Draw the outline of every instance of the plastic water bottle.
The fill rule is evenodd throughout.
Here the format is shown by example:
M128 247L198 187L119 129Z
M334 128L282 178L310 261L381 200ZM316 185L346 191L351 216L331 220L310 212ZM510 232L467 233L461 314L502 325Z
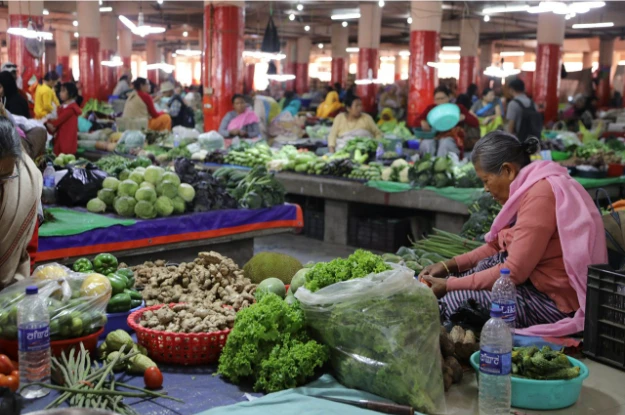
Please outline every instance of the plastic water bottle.
M44 187L48 187L53 188L55 187L55 170L52 163L48 162L46 167L43 173L43 183Z
M514 283L510 277L510 269L503 268L500 272L500 277L493 286L491 296L492 304L500 309L502 313L502 318L508 325L513 336L514 333L516 318L516 288Z
M45 204L55 204L55 170L51 162L48 162L43 174L43 181L42 202Z
M49 329L50 323L48 311L46 306L38 294L38 287L29 285L26 289L26 295L19 305L17 318L18 330L20 385L25 387L21 393L24 398L29 399L42 397L48 394L49 390L36 385L26 386L34 382L48 383L50 378L50 336Z
M174 140L173 142L174 148L178 148L180 144L180 138L178 134L175 134L174 136Z
M402 142L397 142L395 146L395 152L399 155L401 156L403 153L403 146Z
M479 403L479 415L509 415L511 407L511 363L512 340L509 327L503 320L500 307L493 306L491 310L491 318L482 329L480 341Z
M380 142L377 147L376 152L376 160L378 161L382 160L382 157L385 151L384 152L384 148L383 143Z

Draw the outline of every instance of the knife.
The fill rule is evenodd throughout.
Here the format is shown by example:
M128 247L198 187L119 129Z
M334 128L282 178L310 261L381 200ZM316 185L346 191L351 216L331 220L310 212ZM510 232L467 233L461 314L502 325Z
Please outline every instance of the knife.
M319 398L335 402L372 410L387 414L400 415L414 415L414 411L412 407L408 406L382 402L377 401L361 400L356 401L337 398L326 397L322 396L316 396Z

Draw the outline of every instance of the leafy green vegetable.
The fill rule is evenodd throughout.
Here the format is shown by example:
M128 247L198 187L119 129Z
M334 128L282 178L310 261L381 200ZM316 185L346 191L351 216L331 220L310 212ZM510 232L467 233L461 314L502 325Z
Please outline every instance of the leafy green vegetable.
M150 203L154 203L156 201L157 197L156 191L151 188L145 187L137 190L135 194L135 198L139 201L145 201Z
M305 287L313 292L335 283L363 277L372 273L379 273L390 269L389 265L385 264L384 260L379 256L364 250L357 250L354 254L350 255L347 259L337 258L327 263L317 263L306 275L306 282Z
M135 206L134 210L137 217L144 219L152 219L156 217L157 213L155 207L152 203L145 201L139 201Z
M87 204L87 210L92 213L101 213L105 212L106 208L106 204L101 200L99 198L95 198L90 200Z
M139 187L138 183L132 180L125 180L120 183L120 184L118 188L118 196L127 196L134 197Z
M156 201L155 206L158 216L165 217L169 216L173 213L174 209L173 203L171 199L165 196L160 196Z
M162 181L164 170L163 168L156 166L150 166L148 167L147 167L144 175L145 181L151 183L156 186L157 185Z
M562 351L554 351L548 346L544 346L540 349L534 346L529 347L520 347L514 348L512 354L513 372L513 376L542 380L555 380L562 379L566 380L578 377L580 372L580 368L574 366Z
M304 315L298 303L290 305L275 295L269 294L264 296L256 303L238 312L234 326L228 338L219 360L218 372L236 384L249 379L254 380L254 390L270 393L298 386L305 383L314 373L316 368L321 367L328 358L328 352L326 347L309 338L305 328Z
M134 209L137 203L136 199L132 197L126 196L122 196L116 200L114 204L114 208L117 214L121 216L128 217L134 217Z

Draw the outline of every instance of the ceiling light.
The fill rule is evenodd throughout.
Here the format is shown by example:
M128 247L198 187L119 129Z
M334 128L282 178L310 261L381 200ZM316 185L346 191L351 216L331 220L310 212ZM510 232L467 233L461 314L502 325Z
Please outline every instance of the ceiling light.
M163 33L167 30L163 27L156 27L144 24L143 12L140 12L138 16L138 25L136 25L126 17L122 15L119 16L119 20L127 27L132 31L132 33L141 37L145 37L146 35Z
M526 5L518 5L514 6L502 6L485 8L482 10L482 14L488 15L492 14L501 13L520 12L528 10L530 6Z
M459 46L445 46L441 49L444 51L460 51L461 49L461 47Z
M172 73L176 66L165 63L156 63L154 64L150 64L146 65L146 69L149 70L161 70L166 73Z
M524 62L521 67L521 70L527 72L534 72L536 68L536 62L532 62L534 61L530 62Z
M10 34L23 37L29 39L52 40L53 36L51 32L41 31L36 30L34 25L32 21L29 21L26 28L22 27L12 27L7 30L7 33Z
M569 20L575 17L576 15L576 13L570 13L565 16L566 21L567 20Z
M407 50L401 50L400 52L399 50L399 55L403 57L405 57L410 56L410 52Z
M335 14L331 16L331 20L343 20L358 19L362 16L359 12L356 12L352 13Z
M308 32L309 30L310 32L310 26L308 25L307 24L304 28L304 30Z
M600 8L604 7L606 3L603 1L591 1L587 2L576 2L571 4L571 6L576 7L588 8L591 9L596 8Z
M160 6L161 5L163 4L163 0L157 0L157 2Z
M102 6L103 2L102 0L99 0L99 5Z
M408 17L407 19L407 23L410 24L412 24L413 20L413 19L412 17Z
M295 20L295 16L292 12L289 16L289 20L293 21Z
M49 15L49 11L47 9L43 9L43 10L42 14L45 15Z
M489 15L485 15L483 20L485 21L483 22L488 22L490 21L490 17Z
M380 8L384 7L385 3L385 1L383 0L379 0L378 4Z
M113 8L109 6L104 6L106 7L100 7L99 10L101 12L112 12Z
M323 49L324 48L324 44L323 43L319 43L318 46L319 49Z
M72 23L73 26L76 27L77 27L79 23L78 22L77 20L74 20Z
M440 53L439 56L440 59L455 60L459 60L460 58L460 54L448 54Z
M202 55L202 51L198 50L184 49L177 49L175 53L176 55L187 56L200 56Z
M526 52L522 51L504 51L499 54L502 57L513 57L524 56Z
M490 66L486 68L483 73L488 76L500 78L504 78L508 76L515 75L520 73L520 69L502 69L501 67L497 66Z
M625 60L620 60L618 63L619 66L625 66Z
M615 23L611 22L605 22L601 23L591 23L577 24L573 24L572 27L574 29L585 29L598 28L602 28L613 27Z
M434 62L430 61L431 62L427 62L427 66L429 66L433 68L437 68L441 66L442 65L438 62Z
M378 59L380 59L380 61L395 61L395 57L393 56L382 56Z
M346 27L348 26L348 22L347 21L343 21L342 23L342 27Z
M293 80L297 77L296 76L292 74L273 74L271 75L267 75L267 79L279 82L283 82Z
M101 65L109 67L118 67L123 66L123 63L122 59L118 56L114 56L109 60L107 60L101 61Z
M78 32L74 32L74 37L77 38L79 37L79 33Z
M332 57L327 56L323 56L318 58L317 57L317 62L330 62L332 61Z
M346 50L347 53L357 53L359 52L359 48L357 47L347 47Z
M171 56L171 57L176 58L177 56L177 54L176 53L172 53Z
M304 6L300 3L299 3L296 8L297 8L298 11L302 11L304 8Z
M363 85L380 84L384 82L380 79L359 79L354 81L354 83L357 85Z
M281 60L286 58L286 55L282 53L271 53L263 52L259 50L254 50L256 51L244 51L243 54L244 57L249 57L264 60Z
M182 33L183 37L188 37L188 33L189 32L185 31Z

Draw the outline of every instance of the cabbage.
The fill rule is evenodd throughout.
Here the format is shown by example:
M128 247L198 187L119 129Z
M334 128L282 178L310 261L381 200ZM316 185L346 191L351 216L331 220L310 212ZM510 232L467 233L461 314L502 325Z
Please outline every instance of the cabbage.
M144 219L151 219L156 217L156 210L153 204L149 202L145 201L139 201L135 206L134 211L137 217Z
M158 216L164 217L169 216L174 212L174 206L172 201L169 197L161 196L156 200L155 206Z
M87 209L89 212L96 213L101 213L105 212L106 208L106 204L101 200L99 198L95 198L90 200L87 204Z
M125 169L121 171L118 176L119 180L122 181L129 179L129 177L131 173L131 171L127 169Z
M151 203L151 204L155 202L157 198L157 195L155 190L151 188L139 188L135 194L135 198L139 201L145 201Z
M149 182L155 185L159 184L162 180L163 179L164 169L160 167L154 166L150 166L146 168L144 176L145 177L145 181Z
M144 146L146 137L141 131L135 130L126 130L123 134L120 140L119 139L119 144L123 144L128 148L141 148Z
M102 187L107 189L111 189L115 191L116 191L119 185L119 180L113 177L108 177L106 178L105 178L102 184Z
M143 176L145 173L146 169L147 168L139 166L141 167L137 167L132 171L135 171L141 173Z
M167 180L160 183L157 187L157 193L161 196L165 196L171 199L172 199L178 195L178 185L172 182Z
M118 196L127 196L134 197L139 187L137 183L135 181L128 179L130 180L125 180L121 182L118 188Z
M142 172L136 170L139 170L137 169L130 174L129 179L137 183L138 184L142 183L144 180L144 176Z
M155 189L155 186L153 184L146 181L145 181L140 184L139 188L148 188Z
M195 196L195 190L191 185L184 183L178 187L178 195L186 202L192 202Z
M137 203L137 201L132 197L126 196L117 199L114 204L114 208L117 214L121 216L130 217L134 217L134 209Z
M172 172L165 172L162 178L163 181L169 181L173 182L176 186L177 188L181 183L181 181L179 177L176 173Z
M111 189L104 188L104 189L99 190L97 194L98 198L99 199L103 201L107 206L112 206L114 202L116 195L115 191Z
M185 212L186 208L185 201L179 196L177 196L172 199L175 214L181 214Z

